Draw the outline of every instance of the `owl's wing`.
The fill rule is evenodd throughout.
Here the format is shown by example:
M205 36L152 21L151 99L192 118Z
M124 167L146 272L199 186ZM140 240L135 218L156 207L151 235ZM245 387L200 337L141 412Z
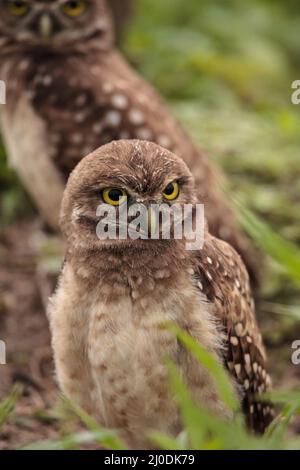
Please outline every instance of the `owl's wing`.
M265 402L260 402L257 396L267 391L271 386L271 380L266 371L266 356L261 335L256 321L254 304L249 285L249 278L241 258L228 244L208 235L205 241L203 249L197 253L197 263L195 274L198 288L203 292L214 306L215 314L222 324L227 338L224 359L226 366L235 379L242 390L243 408L249 427L258 432L263 432L273 419L273 410L270 404Z

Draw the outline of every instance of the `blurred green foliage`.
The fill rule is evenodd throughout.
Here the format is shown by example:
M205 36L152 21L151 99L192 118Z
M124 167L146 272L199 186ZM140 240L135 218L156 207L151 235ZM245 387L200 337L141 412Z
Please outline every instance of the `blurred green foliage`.
M0 141L0 225L12 222L18 218L22 218L33 211L28 198L19 181L13 169L9 166L4 148Z

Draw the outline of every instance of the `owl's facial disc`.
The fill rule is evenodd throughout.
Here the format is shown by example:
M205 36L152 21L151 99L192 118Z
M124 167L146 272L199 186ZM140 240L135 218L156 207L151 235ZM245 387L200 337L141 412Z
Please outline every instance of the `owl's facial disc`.
M189 177L181 175L174 180L168 177L153 185L153 189L148 191L146 186L142 192L143 180L137 180L134 174L127 176L122 175L120 181L117 177L105 175L106 183L100 179L94 182L90 182L89 187L79 188L80 200L73 207L73 220L72 229L80 239L81 246L94 246L94 248L109 250L132 248L136 250L161 249L172 246L176 243L175 228L183 227L187 213L184 205L188 204L192 207L193 196L189 182Z
M107 206L112 206L112 209L115 209L115 218L112 213L112 221L106 225L109 232L110 227L117 236L122 230L124 231L126 225L127 234L129 239L130 230L133 231L134 241L138 233L135 229L134 221L139 219L138 227L140 235L140 239L151 239L151 233L156 232L162 239L163 228L162 224L166 221L167 212L170 207L171 201L175 201L180 193L180 184L176 181L172 181L167 185L163 191L157 193L152 199L144 195L138 194L133 194L133 190L125 190L118 186L105 188L101 192L102 202ZM99 206L100 212L103 207L105 206Z
M178 239L184 241L186 232L181 234L181 238L176 236L180 231L174 232L189 218L193 222L193 210L198 201L191 173L182 160L175 155L153 143L133 140L120 140L101 147L83 159L72 173L67 185L62 206L61 219L62 230L69 240L77 239L80 245L95 249L124 249L129 246L134 249L163 249L178 243ZM165 237L166 232L171 234Z

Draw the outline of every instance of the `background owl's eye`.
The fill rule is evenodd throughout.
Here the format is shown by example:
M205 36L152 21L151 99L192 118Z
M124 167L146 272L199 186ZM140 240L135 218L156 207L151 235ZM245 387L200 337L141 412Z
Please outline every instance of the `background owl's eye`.
M9 13L15 16L23 16L29 12L30 8L30 7L26 0L6 0L5 2L5 6Z
M74 18L75 18L81 15L85 12L87 8L87 4L85 0L68 0L62 7L63 12L68 16Z
M168 184L163 193L164 197L168 200L173 200L177 198L179 194L179 186L177 182L176 181Z
M122 190L117 188L106 188L108 189L104 189L102 193L102 197L105 203L116 206L120 205L126 201L127 200L127 196L125 192L125 191Z

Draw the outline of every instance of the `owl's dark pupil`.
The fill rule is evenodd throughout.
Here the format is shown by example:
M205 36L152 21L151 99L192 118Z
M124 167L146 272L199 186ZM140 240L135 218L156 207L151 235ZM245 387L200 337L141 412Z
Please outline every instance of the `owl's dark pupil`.
M173 183L170 183L166 188L164 192L167 195L172 195L174 191L174 187Z
M21 0L15 0L14 3L15 7L17 8L21 8L25 6L25 2Z
M68 4L70 8L74 9L78 7L79 2L75 0L71 1L70 0Z
M121 190L117 189L112 189L111 191L110 189L108 196L109 194L109 198L113 201L118 202L122 196L123 194Z

